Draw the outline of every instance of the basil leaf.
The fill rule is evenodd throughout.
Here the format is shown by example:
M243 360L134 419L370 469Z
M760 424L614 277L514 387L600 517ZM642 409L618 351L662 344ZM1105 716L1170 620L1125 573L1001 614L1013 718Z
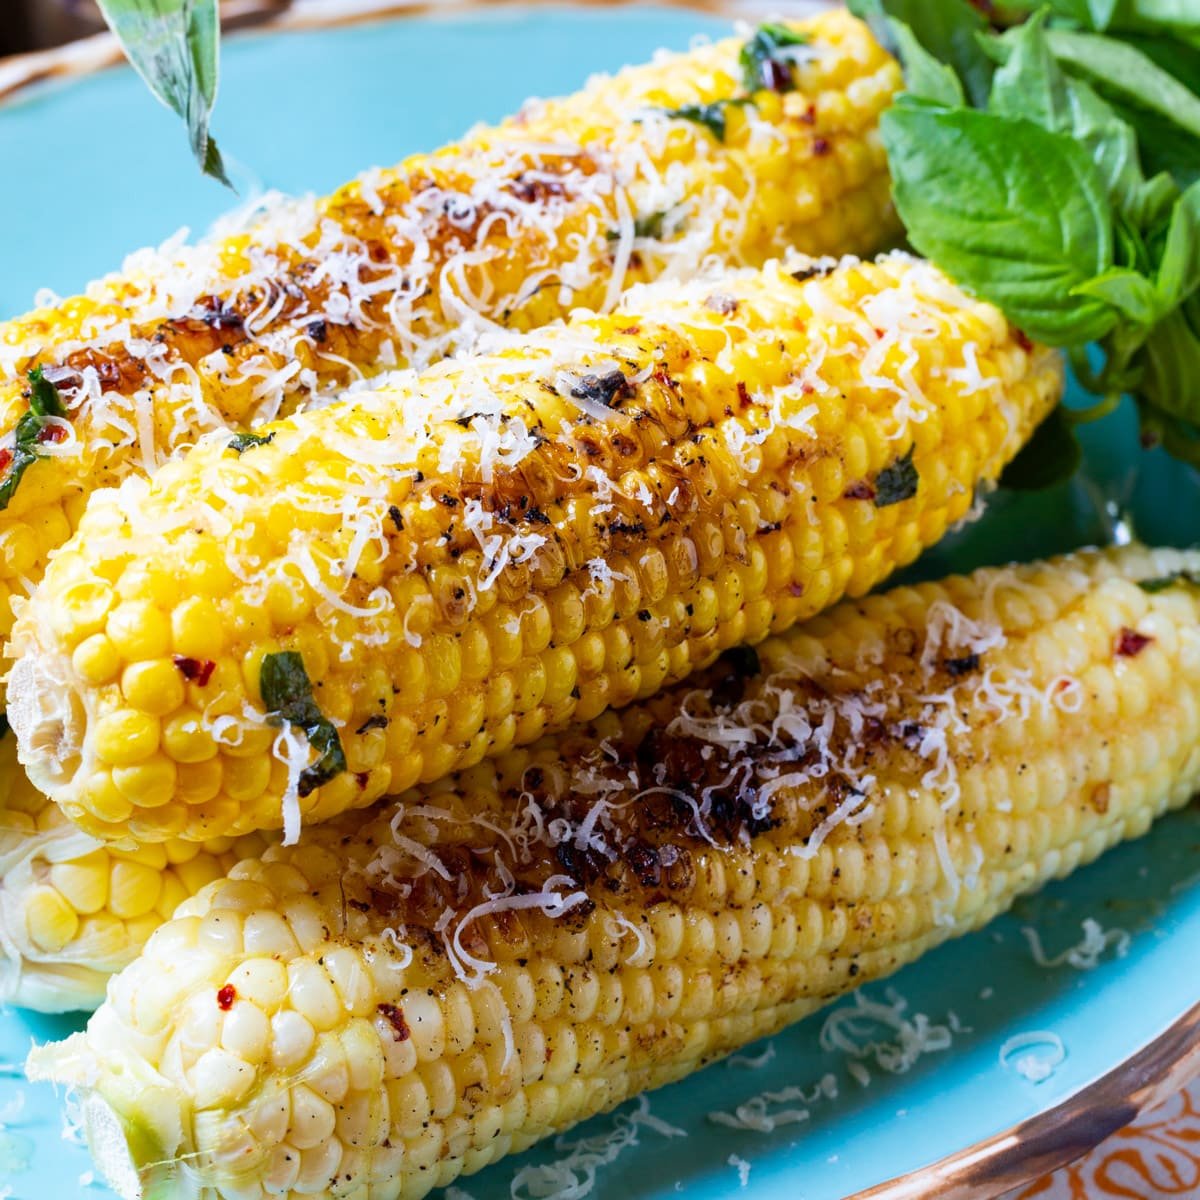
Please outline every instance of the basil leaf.
M1161 30L1187 39L1200 38L1200 14L1193 0L1116 0L1117 14L1115 25L1122 29Z
M1200 139L1200 98L1135 47L1110 37L1064 30L1050 30L1047 35L1052 50L1061 65L1090 79L1102 95L1114 96L1128 103L1150 110Z
M298 780L298 793L302 798L347 769L347 762L337 729L323 714L313 698L311 683L299 653L292 651L264 655L260 675L260 690L269 722L275 725L287 723L301 728L318 757L316 761L303 769Z
M1200 45L1192 45L1180 40L1177 36L1147 35L1124 33L1122 39L1142 52L1159 67L1170 74L1196 94L1200 94Z
M1145 340L1137 360L1142 372L1137 394L1144 405L1150 405L1158 413L1185 421L1200 423L1200 394L1195 385L1200 376L1200 294L1194 293L1187 301L1160 321ZM1164 443L1173 454L1172 440L1178 445L1177 430L1168 427L1162 431ZM1196 461L1195 457L1185 454L1189 461ZM1143 423L1148 415L1143 411Z
M952 107L963 106L966 102L961 82L951 67L935 58L920 42L909 26L898 18L888 16L883 7L883 0L852 0L851 6L861 18L867 20L877 40L893 49L901 61L905 78L905 89L909 96Z
M1159 295L1153 282L1137 271L1124 267L1114 267L1072 288L1072 295L1098 298L1110 305L1136 324L1150 326L1161 316L1162 310Z
M248 449L268 444L276 437L274 432L264 435L259 435L252 432L242 432L235 435L227 444L227 448L233 449L240 455Z
M1200 288L1200 182L1193 184L1177 201L1172 211L1158 272L1157 289L1161 302L1168 306L1174 306Z
M873 502L876 508L887 507L911 498L916 495L919 485L919 474L913 462L914 447L910 446L909 450L901 457L879 471L875 479Z
M1066 79L1051 52L1044 28L1046 10L1042 10L998 39L1010 50L1006 61L995 74L988 104L988 110L1003 116L1024 117L1051 131L1068 128L1073 124Z
M157 98L186 122L192 151L204 173L231 187L216 145L209 132L209 123L218 88L219 12L217 0L97 0L103 16L124 50L126 57Z
M887 16L904 23L923 47L937 60L951 67L963 83L973 105L980 107L986 105L994 67L975 36L988 30L987 23L979 11L965 0L882 0L882 7ZM867 19L871 6L868 0L851 0L850 7L858 15Z
M900 101L882 116L882 132L892 172L895 202L913 245L967 289L999 305L1013 322L1043 341L1060 345L1099 339L1112 327L1116 315L1105 303L1070 294L1073 288L1113 266L1112 210L1102 182L1085 148L1068 135L1048 132L1029 121L968 110L943 111Z
M686 120L703 126L709 130L717 140L723 142L725 138L727 121L725 107L726 101L718 101L710 104L686 104L674 109L663 109L665 115L671 118Z
M1200 178L1200 140L1180 129L1175 123L1147 110L1117 102L1116 106L1122 116L1136 131L1142 157L1146 170L1152 174L1167 172L1184 188Z
M30 413L40 419L50 416L66 419L67 412L56 387L50 380L46 379L42 367L36 367L27 374L30 387ZM39 420L39 428L45 424L44 420Z
M1005 468L1000 477L1000 486L1015 490L1040 490L1062 482L1071 477L1081 463L1082 451L1072 425L1060 404L1037 428L1031 438Z
M66 418L68 414L55 385L44 376L43 369L39 366L28 372L29 394L29 408L19 419L15 428L12 449L0 451L3 460L4 477L0 484L0 512L7 508L29 467L39 459L45 457L39 449L49 422L47 418Z
M740 51L739 61L743 74L743 83L746 91L753 92L765 89L783 93L794 89L793 68L798 59L796 47L807 47L809 40L808 35L779 23L764 23L759 26Z
M1150 594L1155 594L1179 585L1200 586L1200 574L1189 570L1180 570L1169 575L1141 580L1136 584L1139 588Z
M950 107L965 105L965 96L961 82L952 68L933 57L921 44L907 24L895 19L891 25L904 71L907 92L915 97Z

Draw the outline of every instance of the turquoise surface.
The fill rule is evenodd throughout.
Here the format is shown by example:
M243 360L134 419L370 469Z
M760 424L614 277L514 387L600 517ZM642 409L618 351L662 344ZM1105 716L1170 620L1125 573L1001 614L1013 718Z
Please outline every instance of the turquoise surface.
M865 1088L847 1072L847 1056L818 1049L819 1016L774 1039L774 1057L761 1069L721 1064L651 1097L651 1113L687 1134L669 1137L642 1124L637 1144L597 1171L595 1195L724 1197L739 1188L731 1155L751 1163L747 1195L795 1200L835 1200L955 1152L1067 1098L1140 1048L1200 998L1200 810L1194 806L1093 867L1029 900L985 932L936 951L891 983L914 1011L959 1029L949 1050L930 1054L902 1077L876 1070ZM324 191L359 169L452 138L475 120L498 117L530 93L570 91L588 72L642 58L659 45L684 47L695 33L720 31L721 22L681 11L643 8L620 11L505 11L467 18L417 19L323 33L233 39L227 44L216 132L245 192L261 186ZM129 71L113 71L80 82L45 88L0 111L0 157L8 184L0 194L0 316L26 308L37 286L67 291L119 263L122 253L189 225L200 230L230 204L228 193L196 175L175 120L152 104ZM1158 454L1141 454L1130 412L1088 431L1087 480L1040 495L995 497L985 518L926 557L913 571L923 575L1052 552L1107 537L1104 501L1116 501L1145 539L1185 543L1200 539L1200 490L1194 476ZM61 1096L23 1083L16 1068L32 1040L63 1036L80 1022L0 1013L0 1186L16 1200L100 1197L84 1149L59 1141ZM710 1123L704 1114L743 1103L764 1089L812 1088L829 1072L838 1080L837 1097L810 1104L810 1119L766 1134L730 1130ZM1132 934L1128 955L1108 954L1095 972L1036 967L1020 927L1034 925L1051 956L1077 941L1087 916ZM1049 1030L1061 1038L1067 1057L1046 1080L1035 1085L999 1063L1000 1046L1013 1034ZM537 1150L461 1183L477 1199L508 1197L517 1170L555 1155ZM570 1142L610 1131L619 1118L607 1115L570 1134ZM884 985L867 989L872 1000L888 995Z

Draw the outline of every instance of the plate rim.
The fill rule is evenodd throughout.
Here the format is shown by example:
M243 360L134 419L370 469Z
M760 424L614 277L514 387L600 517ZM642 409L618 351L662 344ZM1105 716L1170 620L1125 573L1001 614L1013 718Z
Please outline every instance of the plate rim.
M991 1200L1080 1159L1114 1133L1200 1077L1200 1003L1196 1004L1141 1048L1061 1102L999 1132L909 1172L847 1195L843 1200ZM546 8L607 10L636 9L640 0L314 0L298 8L292 0L229 0L221 6L225 30L262 33L310 31L408 19L453 17L464 13ZM0 59L0 109L42 85L76 81L120 65L124 58L113 34L102 32L67 44ZM737 0L653 0L659 5L732 18L750 15ZM807 0L814 11L833 6L832 0Z

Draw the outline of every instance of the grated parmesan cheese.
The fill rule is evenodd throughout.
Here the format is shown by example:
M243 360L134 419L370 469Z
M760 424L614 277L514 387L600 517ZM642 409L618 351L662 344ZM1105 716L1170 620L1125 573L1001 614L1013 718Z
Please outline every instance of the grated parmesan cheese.
M593 1193L599 1169L613 1163L626 1149L639 1145L639 1133L644 1128L667 1138L686 1137L686 1132L654 1116L650 1111L649 1100L643 1095L638 1097L632 1111L616 1113L608 1132L571 1141L560 1135L554 1143L561 1156L550 1164L523 1167L514 1174L510 1187L511 1200L578 1200Z
M1131 935L1125 930L1116 927L1106 930L1093 918L1089 917L1082 921L1083 936L1080 941L1053 957L1049 957L1044 950L1039 932L1031 926L1021 926L1021 933L1029 945L1033 959L1039 967L1054 968L1067 965L1079 970L1090 971L1098 967L1103 956L1111 947L1119 960L1128 954L1131 943Z
M1014 1035L1005 1041L999 1050L999 1059L1003 1068L1012 1070L1030 1083L1039 1084L1048 1079L1065 1060L1067 1055L1064 1044L1058 1035L1049 1031L1038 1031Z
M730 1154L726 1161L728 1165L732 1167L737 1171L739 1183L739 1187L744 1189L748 1186L752 1165L751 1163L735 1154Z

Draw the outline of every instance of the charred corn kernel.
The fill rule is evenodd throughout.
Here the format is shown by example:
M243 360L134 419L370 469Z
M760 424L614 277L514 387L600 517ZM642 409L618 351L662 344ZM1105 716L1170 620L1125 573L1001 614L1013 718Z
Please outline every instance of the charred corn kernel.
M17 763L13 739L0 739L0 941L6 949L0 964L0 1001L51 1012L94 1008L103 997L108 977L130 962L153 931L173 914L176 908L242 858L262 851L266 841L258 835L239 839L215 839L207 843L169 842L128 851L103 847L71 825L55 805L35 790Z
M77 536L55 562L17 628L10 717L33 780L96 836L120 838L132 828L88 806L88 782L104 764L126 769L118 789L162 755L186 764L206 752L209 733L223 767L219 793L180 820L147 767L147 802L136 803L137 838L217 836L336 815L419 779L428 780L584 716L649 695L733 645L784 629L849 592L862 594L963 515L979 482L992 480L1058 398L1062 366L1049 350L1026 351L1013 331L983 340L993 322L928 264L898 255L823 271L806 260L635 289L615 316L583 315L491 354L441 365L390 389L273 425L270 442L238 454L221 443L204 444L132 491L94 496ZM72 669L70 615L58 606L63 578L75 589L143 562L188 579L194 558L219 554L239 563L239 580L206 617L228 641L204 688L197 676L183 705L171 678L166 699L128 695L128 680L162 668L123 653L122 686L95 685ZM312 776L303 730L273 725L261 675L268 655L298 658L321 716L338 731L347 769ZM285 572L306 590L312 613L300 626L272 624L269 593ZM866 474L852 480L840 465L847 428L873 449ZM357 547L386 538L379 585L355 577ZM488 456L500 433L475 431L477 395L486 394L512 450ZM787 576L770 568L766 539L784 535L801 547ZM181 518L217 502L223 504L220 536ZM585 529L558 519L572 499L590 501L595 519ZM222 482L230 470L257 472L260 488L233 496ZM768 470L758 434L768 430L785 444ZM129 593L116 611L148 612L155 598ZM672 589L670 562L695 563L689 583ZM662 431L663 412L689 413L674 440ZM286 534L271 536L267 514L287 509ZM491 676L478 674L479 639L491 647ZM969 397L983 386L995 399L981 416ZM422 600L451 585L453 608ZM410 720L415 738L377 734ZM481 614L473 598L495 592L500 602ZM905 349L874 364L890 337ZM152 623L159 629L181 624L174 611ZM239 632L231 612L257 613ZM710 359L698 351L708 340L721 349ZM326 522L332 495L342 515ZM147 662L162 662L155 639Z
M1200 553L1126 548L911 587L836 608L801 629L723 659L688 684L370 811L306 830L303 845L273 847L196 896L120 977L85 1032L31 1054L30 1074L85 1089L85 1113L110 1136L91 1139L107 1176L167 1195L182 1181L221 1200L273 1185L282 1163L337 1162L339 1190L389 1200L426 1195L432 1161L441 1184L779 1029L848 989L887 974L949 937L977 928L1023 893L1089 860L1193 796L1200 770ZM251 940L286 923L296 935L265 958ZM1104 703L1083 677L1105 679L1117 703ZM1176 577L1179 582L1148 594L1136 581Z
M623 285L694 268L712 255L756 265L792 246L817 255L876 250L897 230L876 123L901 83L899 67L857 20L837 11L803 24L815 53L794 68L795 89L781 102L772 92L743 93L737 57L744 41L734 38L596 80L571 98L534 102L499 127L477 129L456 145L366 174L325 200L280 203L222 241L140 254L126 272L92 284L87 293L0 326L0 431L12 432L29 405L26 371L40 364L58 387L76 436L28 469L0 520L0 587L37 577L77 522L83 497L188 444L212 427L254 425L332 394L354 379L406 363L422 366L468 344L482 325L461 315L475 307L486 320L524 330L546 323L576 307L609 308ZM186 581L190 596L220 596L231 586L229 569L219 555L197 560ZM710 104L728 115L723 139L702 124L668 115L680 107ZM76 620L99 626L110 597L91 589L76 597ZM273 620L299 622L307 613L288 602L296 591L277 587L265 602ZM128 419L136 395L150 393L150 412L134 437ZM254 490L254 474L232 466L225 474L230 492ZM359 560L360 576L370 585L381 571L368 545ZM164 609L181 581L153 571ZM643 197L660 194L666 177L671 180L668 209L651 208ZM6 596L0 607L0 641L6 640L12 620ZM285 277L290 291L278 305L262 301ZM540 286L569 264L571 287ZM749 118L732 100L751 100L758 116ZM281 511L267 518L276 532L287 519ZM127 634L161 641L160 629Z

